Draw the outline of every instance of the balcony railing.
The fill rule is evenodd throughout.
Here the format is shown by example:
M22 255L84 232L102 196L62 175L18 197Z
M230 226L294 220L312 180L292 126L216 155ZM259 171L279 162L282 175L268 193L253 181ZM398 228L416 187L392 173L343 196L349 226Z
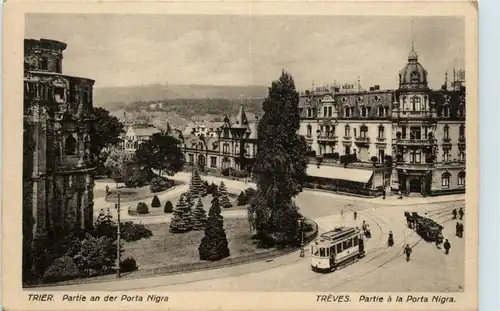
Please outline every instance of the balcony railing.
M363 143L367 143L371 140L370 139L369 137L357 137L355 138L356 142L361 143L359 142Z
M376 138L377 142L378 143L386 143L386 138L384 137L378 137Z
M432 119L437 118L437 112L425 111L401 111L395 110L392 112L392 116L398 118L403 118L422 119Z
M436 140L434 139L397 139L392 142L396 145L432 145L436 144Z
M322 134L318 134L317 138L319 139L317 140L322 140L335 141L339 138L335 135Z
M396 165L396 167L401 169L420 170L425 170L434 167L434 163L413 163L401 162L397 162Z

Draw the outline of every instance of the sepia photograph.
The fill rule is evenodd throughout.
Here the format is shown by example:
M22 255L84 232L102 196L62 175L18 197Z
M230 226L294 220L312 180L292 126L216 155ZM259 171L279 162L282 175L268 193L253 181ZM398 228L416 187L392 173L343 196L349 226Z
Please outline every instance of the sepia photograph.
M403 303L426 309L444 308L463 310L457 294L476 293L477 271L477 196L468 197L476 188L477 160L477 122L467 112L477 115L477 68L469 56L477 52L468 42L467 17L462 14L338 14L280 14L276 7L267 14L184 13L84 12L26 12L23 23L23 105L15 101L23 115L22 136L17 132L17 147L22 143L22 169L17 170L22 186L10 205L21 214L17 225L22 236L18 250L21 259L19 286L30 306L49 301L75 303L104 302L89 292L114 292L118 303L152 303L167 309L178 293L309 293L311 303L390 303ZM283 302L282 309L293 309Z

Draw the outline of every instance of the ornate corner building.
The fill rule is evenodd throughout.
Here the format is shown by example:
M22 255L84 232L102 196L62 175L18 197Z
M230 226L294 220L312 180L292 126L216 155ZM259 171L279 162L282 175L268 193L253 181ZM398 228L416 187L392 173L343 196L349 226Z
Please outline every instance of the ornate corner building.
M215 129L215 135L206 135L193 132L193 133L183 138L182 146L186 159L188 165L196 164L211 170L218 170L231 168L237 170L249 170L255 158L257 150L257 137L258 119L254 122L249 122L244 109L243 104L241 104L237 115L233 119L226 115L222 124Z
M368 90L362 90L360 86L344 84L314 89L301 94L299 105L301 113L301 127L298 133L306 137L310 153L316 157L316 165L309 164L308 174L314 187L370 195L390 190L427 195L434 195L465 192L465 73L461 70L453 73L453 80L449 88L447 73L441 90L433 90L428 87L426 69L418 62L418 56L413 47L408 55L408 62L399 73L399 88L394 90L382 90L376 85Z
M38 40L24 39L24 119L23 198L25 230L24 236L43 234L51 231L70 230L77 228L91 228L93 221L93 198L95 151L92 142L93 104L92 99L94 80L64 75L62 71L63 52L66 48L66 43L43 39Z

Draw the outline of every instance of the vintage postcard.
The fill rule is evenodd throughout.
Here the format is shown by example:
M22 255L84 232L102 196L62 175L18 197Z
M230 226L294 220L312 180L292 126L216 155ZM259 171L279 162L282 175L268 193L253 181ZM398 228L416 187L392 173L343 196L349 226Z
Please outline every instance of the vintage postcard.
M478 20L475 2L306 2L6 1L4 8L2 264L2 303L7 310L478 310Z

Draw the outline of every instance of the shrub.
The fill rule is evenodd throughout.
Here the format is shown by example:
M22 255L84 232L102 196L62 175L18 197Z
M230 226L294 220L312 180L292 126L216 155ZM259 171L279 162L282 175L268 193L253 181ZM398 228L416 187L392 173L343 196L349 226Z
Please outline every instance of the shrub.
M121 224L121 238L127 242L131 242L149 238L153 235L151 230L150 230L142 224L133 224L135 223L129 221Z
M192 227L191 209L188 203L184 201L184 196L181 196L176 206L173 211L173 216L169 227L169 231L173 233L182 233L190 231Z
M136 262L135 259L131 258L132 257L127 257L127 258L122 261L121 260L120 267L121 272L130 272L138 270L138 267Z
M152 179L150 183L150 191L153 193L160 192L168 189L174 186L174 181L164 177L157 176Z
M76 242L68 252L67 255L72 257L76 264L82 276L89 277L107 274L113 272L113 268L116 260L116 242L117 241L105 236L99 237L94 237L88 233L84 239Z
M224 183L222 181L219 187L218 194L218 195L221 207L228 208L232 207L232 205L229 199L228 192L227 194L227 189Z
M316 152L313 150L306 152L306 156L310 157L314 157L316 156Z
M203 208L203 204L201 200L202 199L199 199L196 207L193 211L193 230L204 230L206 226L206 220L207 218L205 209Z
M68 280L73 279L79 276L79 271L78 267L75 262L71 257L67 256L62 256L64 257L57 258L48 268L45 272L42 279L46 282L55 282L64 281Z
M126 169L124 180L126 187L132 188L141 187L145 185L150 181L152 177L152 173L150 169L145 169L137 165L129 165Z
M189 192L192 196L193 197L203 196L206 192L203 182L200 176L199 169L195 168L192 174L190 182Z
M156 208L161 207L161 204L159 198L155 195L152 200L151 205L151 207Z
M173 207L172 203L170 202L172 201L167 201L164 208L164 213L172 213L174 208Z
M239 206L246 205L248 202L248 198L245 193L245 192L241 191L236 201L237 206Z
M149 209L147 204L144 202L139 202L137 206L137 213L140 214L147 214L149 213Z
M206 225L205 234L198 249L200 258L200 260L215 261L225 258L230 256L230 252L228 247L228 243L223 225L223 219L220 214L221 212L218 195L215 192Z

